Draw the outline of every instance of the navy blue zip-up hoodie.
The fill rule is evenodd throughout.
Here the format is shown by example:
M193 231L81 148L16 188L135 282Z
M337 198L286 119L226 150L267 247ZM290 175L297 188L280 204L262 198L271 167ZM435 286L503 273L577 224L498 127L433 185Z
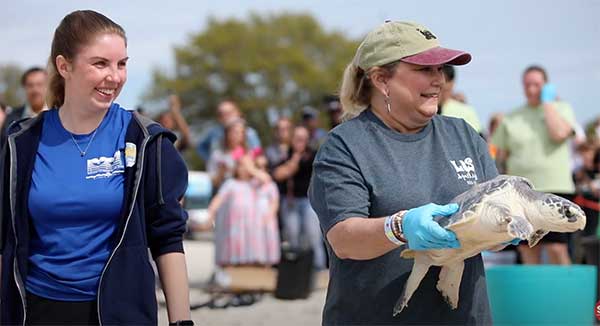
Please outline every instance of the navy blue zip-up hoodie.
M134 165L125 169L125 199L117 231L111 239L112 251L102 273L98 290L98 316L101 324L118 324L157 325L157 305L155 293L155 275L149 260L148 247L155 259L160 255L172 252L183 252L182 237L185 230L187 215L179 203L187 187L187 169L183 160L173 145L175 135L151 120L134 113L126 134L126 142L136 144L136 161ZM0 164L0 204L2 271L0 282L0 324L24 324L26 308L24 278L27 274L29 227L28 196L35 157L41 134L45 113L41 113L37 117L20 121L12 125L9 130L8 142L4 148Z

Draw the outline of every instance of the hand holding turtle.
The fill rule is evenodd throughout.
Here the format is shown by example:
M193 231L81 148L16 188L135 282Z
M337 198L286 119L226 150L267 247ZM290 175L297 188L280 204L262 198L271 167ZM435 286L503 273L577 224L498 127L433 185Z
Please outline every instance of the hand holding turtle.
M402 229L404 236L408 242L408 247L413 250L443 249L448 248L459 248L460 244L457 239L454 233L443 228L439 224L433 220L434 216L450 216L458 211L459 207L457 204L450 204L443 206L432 203L411 209L405 214L402 220Z

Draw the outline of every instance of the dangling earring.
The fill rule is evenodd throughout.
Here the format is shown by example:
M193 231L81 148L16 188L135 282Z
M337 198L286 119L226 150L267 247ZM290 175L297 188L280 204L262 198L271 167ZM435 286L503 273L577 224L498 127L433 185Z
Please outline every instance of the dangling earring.
M385 98L386 106L388 113L391 114L391 107L389 93L387 93Z

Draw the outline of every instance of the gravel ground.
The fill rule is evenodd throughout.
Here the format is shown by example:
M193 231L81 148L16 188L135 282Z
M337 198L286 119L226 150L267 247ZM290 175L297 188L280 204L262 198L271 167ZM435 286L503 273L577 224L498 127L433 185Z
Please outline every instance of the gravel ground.
M231 307L224 309L217 309L201 308L192 311L192 318L197 325L207 326L218 325L283 325L287 326L300 325L319 325L321 321L321 316L327 290L319 289L314 291L308 299L300 300L278 300L268 293L264 294L259 301L249 306L237 307ZM209 240L186 240L184 244L188 268L188 275L190 282L190 298L192 305L208 301L210 297L203 289L213 270L213 243ZM157 294L161 307L159 311L159 325L167 325L167 314L161 290L157 290Z

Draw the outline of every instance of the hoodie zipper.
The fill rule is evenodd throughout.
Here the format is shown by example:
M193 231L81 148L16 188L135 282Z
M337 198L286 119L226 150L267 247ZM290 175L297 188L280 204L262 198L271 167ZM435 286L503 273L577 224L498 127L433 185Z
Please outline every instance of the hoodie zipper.
M139 186L140 185L144 167L144 160L146 145L152 137L147 137L143 140L140 152L139 161L138 159L139 168L137 176L134 187L134 192L131 205L129 211L122 234L115 248L112 252L104 268L100 277L97 294L97 310L99 325L102 326L101 311L100 303L101 304L100 298L101 296L101 288L104 275L115 254L121 245L124 239L131 216L136 203Z
M16 154L14 146L14 138L9 138L8 143L11 157L9 166L10 170L9 181L10 179L10 187L9 196L11 211L12 223L13 231L15 239L15 248L13 265L13 274L21 300L23 311L23 318L22 325L25 326L26 318L26 304L24 292L24 287L22 283L22 278L18 266L17 253L18 243L18 239L16 230L15 203L15 193L13 185L17 182L14 180L16 167L15 160Z

